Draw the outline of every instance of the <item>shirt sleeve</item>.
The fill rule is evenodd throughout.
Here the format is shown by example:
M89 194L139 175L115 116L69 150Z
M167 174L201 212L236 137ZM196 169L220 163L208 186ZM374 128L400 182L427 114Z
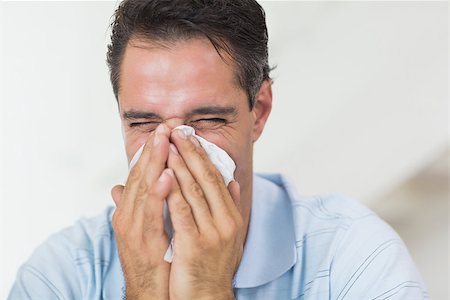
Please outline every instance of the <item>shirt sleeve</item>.
M404 243L391 227L373 214L354 220L345 237L341 242L333 261L330 276L332 299L340 300L347 299L365 299L378 300L387 299L391 300L398 299L406 299L410 300L419 299L428 299L428 294L421 278Z
M8 300L49 299L51 300L56 299L82 299L78 292L80 289L77 280L75 264L67 242L63 236L59 235L54 235L48 239L45 243L38 247L29 259L19 270L12 288L9 295Z

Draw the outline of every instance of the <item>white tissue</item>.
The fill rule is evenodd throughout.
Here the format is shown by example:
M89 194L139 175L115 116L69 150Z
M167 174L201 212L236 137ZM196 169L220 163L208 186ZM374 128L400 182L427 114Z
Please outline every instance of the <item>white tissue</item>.
M228 154L222 149L216 145L195 134L195 129L189 126L182 125L175 128L174 130L183 130L187 136L193 135L199 142L204 149L212 163L216 167L223 177L225 185L228 186L229 183L234 180L234 172L236 167L234 162ZM164 222L165 230L169 237L170 243L163 259L171 264L173 257L173 231L169 213L166 202L164 202ZM137 151L130 162L129 169L130 169L134 166L141 155L144 147L143 144Z
M205 150L209 158L214 165L222 175L226 186L232 181L234 180L234 172L236 167L234 162L228 154L222 149L216 145L199 136L195 134L194 128L184 125L182 125L175 128L176 129L183 130L187 136L192 135L197 138L201 145Z

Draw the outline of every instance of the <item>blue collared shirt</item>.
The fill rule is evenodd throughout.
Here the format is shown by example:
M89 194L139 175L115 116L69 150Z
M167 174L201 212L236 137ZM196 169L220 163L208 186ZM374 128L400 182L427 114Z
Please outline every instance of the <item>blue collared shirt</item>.
M372 212L357 202L337 194L323 196L307 197L297 194L292 184L282 175L255 175L254 180L251 215L248 234L241 262L233 280L236 299L353 299L357 300L366 299L428 299L428 294L404 244L395 232ZM53 235L37 249L31 257L20 269L8 299L123 299L125 286L111 222L114 207L110 207L100 216L89 219L82 219L73 226Z

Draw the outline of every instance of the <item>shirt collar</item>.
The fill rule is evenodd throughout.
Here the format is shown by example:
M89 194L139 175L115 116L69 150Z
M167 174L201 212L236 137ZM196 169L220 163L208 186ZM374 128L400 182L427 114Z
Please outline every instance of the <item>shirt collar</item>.
M234 288L247 288L259 286L274 280L289 270L296 262L296 253L294 224L290 196L283 184L283 181L279 175L264 175L260 174L253 177L253 190L252 205L249 226L246 242L240 264L234 278Z

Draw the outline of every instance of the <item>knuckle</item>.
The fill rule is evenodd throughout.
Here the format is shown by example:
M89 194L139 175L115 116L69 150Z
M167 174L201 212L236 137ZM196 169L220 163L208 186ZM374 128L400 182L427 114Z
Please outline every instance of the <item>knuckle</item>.
M143 233L146 235L154 236L158 235L161 231L161 226L158 226L155 221L151 221L149 222L145 222L145 224L143 226Z
M196 148L198 148L191 142L187 143L186 142L186 147L187 151L192 152L196 152Z
M198 154L201 158L203 160L209 160L209 158L206 152L203 148L196 148L196 150Z
M149 207L144 207L144 212L145 224L149 223L153 223L155 219L154 214L147 208ZM146 204L145 206L147 206Z
M152 147L152 143L150 142L146 142L144 147L143 151L149 151L147 152L151 153ZM150 140L150 138L153 139L154 137L154 132L152 132L149 138Z
M229 227L223 231L222 235L222 239L223 243L228 244L228 242L234 240L237 235L236 236L236 231L233 227Z
M157 224L161 219L161 224L162 222L162 212L160 218L156 212L155 213L153 206L152 208L150 203L146 203L143 207L144 211L144 221L143 221L146 225L146 223L150 223Z
M221 244L219 234L218 236L217 232L213 232L209 234L207 238L200 239L197 244L201 252L207 252L211 251L211 250L219 247L220 245Z
M208 168L213 168L215 172L216 171L217 171L212 165L210 157L209 157L207 152L202 148L197 148L196 151L201 160L207 164L209 164Z
M183 166L182 161L180 157L181 156L175 155L169 155L168 160L168 164L169 164L178 168Z
M193 182L191 185L191 191L194 197L199 198L203 197L203 192L200 186L197 182Z
M164 227L162 218L157 217L153 214L150 212L146 212L145 215L145 220L142 226L142 233L147 236L150 237L154 238L159 236L164 233Z
M135 207L139 207L144 203L146 198L145 194L138 194L134 200L134 203Z
M148 189L148 185L145 183L141 183L139 186L138 190L138 194L144 194L146 193Z
M131 180L135 180L141 176L141 171L138 165L135 165L131 170L129 176L129 177Z
M222 237L225 241L234 240L239 230L239 226L238 226L237 222L230 217L229 216L225 222L226 225L224 227L222 231Z
M175 212L182 217L187 217L192 214L192 212L191 208L188 204L181 201L180 201L175 204Z
M217 180L217 174L215 170L208 168L208 170L207 168L203 174L204 179L208 182L216 182Z

